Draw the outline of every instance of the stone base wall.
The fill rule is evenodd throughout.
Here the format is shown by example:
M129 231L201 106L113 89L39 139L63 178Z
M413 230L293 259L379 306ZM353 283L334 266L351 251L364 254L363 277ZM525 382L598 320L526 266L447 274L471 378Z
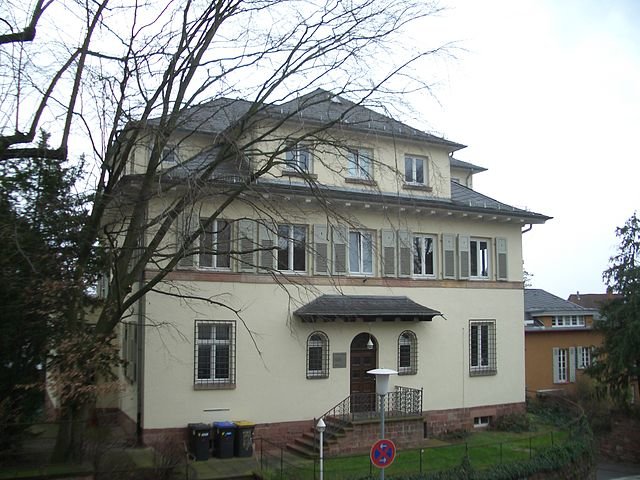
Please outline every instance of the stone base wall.
M263 448L268 451L272 448L285 447L287 443L291 443L297 438L301 437L304 433L314 429L314 420L304 420L302 421L283 422L256 424L254 432L254 439L257 444L263 441Z
M474 418L488 416L494 419L501 416L509 414L525 414L527 405L523 402L519 403L501 404L489 406L475 407L463 409L457 409L439 410L424 412L425 424L426 426L425 437L432 437L437 436L451 432L471 430L474 426Z
M611 460L623 462L640 464L640 420L634 418L623 416L613 416L611 423L611 431L598 437L598 446L599 454L604 457Z

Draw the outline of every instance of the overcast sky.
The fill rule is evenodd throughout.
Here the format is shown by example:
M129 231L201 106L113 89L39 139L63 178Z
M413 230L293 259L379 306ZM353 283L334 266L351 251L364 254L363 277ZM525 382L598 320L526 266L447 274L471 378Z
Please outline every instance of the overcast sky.
M605 290L601 275L617 245L615 228L624 224L640 203L640 166L637 141L640 136L640 2L633 0L482 0L445 0L446 9L432 26L443 39L458 41L457 60L447 60L436 93L440 106L426 105L419 115L447 138L469 146L455 157L486 167L488 171L474 176L474 189L505 202L553 217L545 225L537 225L523 236L524 268L534 275L533 286L565 298L572 293L599 293Z

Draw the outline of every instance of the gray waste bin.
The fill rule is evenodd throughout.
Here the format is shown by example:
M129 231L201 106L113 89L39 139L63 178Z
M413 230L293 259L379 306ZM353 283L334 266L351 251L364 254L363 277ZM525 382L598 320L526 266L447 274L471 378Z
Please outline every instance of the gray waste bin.
M209 457L211 434L211 429L209 425L202 423L193 423L188 424L189 434L189 449L197 461L206 461Z

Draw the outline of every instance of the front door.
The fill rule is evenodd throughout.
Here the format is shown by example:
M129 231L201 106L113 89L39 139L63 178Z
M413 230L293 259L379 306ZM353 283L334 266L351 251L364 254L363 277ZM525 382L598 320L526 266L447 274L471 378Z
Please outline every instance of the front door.
M352 413L361 412L368 412L375 411L375 399L376 385L375 376L365 373L369 370L376 368L377 350L377 343L374 338L367 333L361 333L354 338L351 344L350 351L350 383L351 409ZM370 338L373 346L368 345Z

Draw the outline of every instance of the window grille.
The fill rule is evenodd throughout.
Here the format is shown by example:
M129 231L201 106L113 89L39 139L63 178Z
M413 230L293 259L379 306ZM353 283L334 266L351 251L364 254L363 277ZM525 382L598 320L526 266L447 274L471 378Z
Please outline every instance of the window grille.
M398 338L398 375L412 375L417 373L417 336L411 331L407 330L407 331L402 332Z
M471 376L493 375L497 373L496 344L496 340L495 321L471 321L469 331L469 350L470 358L469 363Z
M234 321L195 321L194 384L211 388L224 387L235 385L235 366L236 326Z
M327 335L322 332L312 332L307 339L307 379L322 378L328 378L329 374L329 341Z

